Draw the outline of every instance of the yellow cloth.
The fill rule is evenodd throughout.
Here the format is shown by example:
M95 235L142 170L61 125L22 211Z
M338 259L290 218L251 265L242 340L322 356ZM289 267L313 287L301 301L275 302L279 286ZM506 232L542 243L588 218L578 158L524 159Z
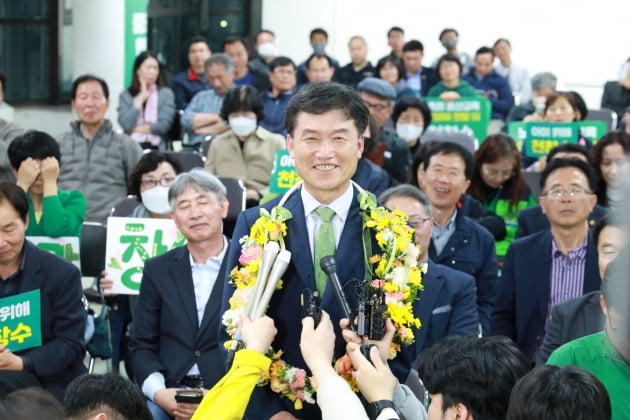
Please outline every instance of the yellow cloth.
M239 420L243 417L251 395L262 373L268 371L272 360L252 349L243 349L236 353L232 367L227 373L205 396L191 420Z
M40 212L35 211L34 213L35 217L36 220L35 220L37 224L39 224L42 217L43 212L40 211Z

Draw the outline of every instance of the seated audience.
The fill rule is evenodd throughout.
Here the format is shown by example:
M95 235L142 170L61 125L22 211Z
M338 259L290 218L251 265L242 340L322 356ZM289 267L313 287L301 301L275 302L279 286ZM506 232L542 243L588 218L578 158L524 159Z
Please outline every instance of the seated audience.
M211 53L208 41L203 36L195 36L190 41L188 45L188 56L189 68L185 71L176 74L173 80L173 84L172 88L175 99L175 105L177 110L181 110L185 109L195 95L199 92L210 88L204 66Z
M69 420L151 420L152 418L147 408L142 394L139 388L129 380L117 374L110 373L108 374L92 374L84 375L76 379L69 385L64 398L64 406Z
M441 80L429 90L427 96L434 97L438 97L447 102L455 100L464 97L473 97L478 95L474 87L466 81L461 79L463 67L456 55L445 54L437 61L436 69Z
M120 94L118 108L118 122L125 132L144 149L156 149L165 150L168 139L168 135L175 116L175 107L173 91L165 85L159 69L159 63L156 55L148 51L139 54L134 61L131 85Z
M367 129L364 134L364 146L362 154L357 164L357 168L351 179L363 188L377 195L381 193L389 187L390 181L389 175L383 168L372 161L370 157L374 154L378 155L377 149L379 144L382 144L377 126L374 118L370 116Z
M248 51L243 38L236 36L229 36L223 40L223 52L229 55L232 59L234 63L233 75L235 86L241 86L246 85L253 86L257 91L262 92L266 91L269 87L269 79L267 73L250 67L248 63L249 59Z
M388 55L381 58L377 63L374 76L384 80L389 83L395 88L396 95L397 99L403 95L409 94L413 95L414 91L406 86L406 82L404 79L405 70L401 60L397 57L393 55Z
M307 78L307 83L322 82L328 82L333 80L335 69L332 59L326 55L320 55L312 54L306 61L305 73Z
M628 164L628 158L627 154L630 153L630 134L620 131L614 131L603 136L591 150L591 157L593 165L598 176L598 186L597 190L598 204L608 208L614 208L622 198L622 194L620 190L620 185L622 181L627 174Z
M430 109L425 101L413 95L404 95L395 104L391 115L391 119L395 128L396 135L400 138L406 141L412 157L420 147L420 138L426 131L427 127L431 124L432 118Z
M435 85L439 80L437 73L433 68L422 66L422 60L424 56L424 48L422 43L417 40L412 40L404 43L403 50L402 59L405 71L404 77L407 88L411 89L417 97L422 97L427 96L429 89Z
M14 391L0 399L0 419L13 420L66 420L66 415L61 404L52 394L45 390L37 387L32 387Z
M510 41L504 38L500 38L494 43L493 50L498 60L494 67L498 74L508 79L516 105L529 102L532 96L532 92L531 83L527 69L512 62L512 47Z
M61 156L59 146L55 139L46 133L39 131L28 131L23 135L18 137L9 145L8 156L12 166L17 175L17 185L26 191L29 202L29 223L26 232L26 236L46 236L50 237L73 236L79 237L87 207L86 199L80 191L67 191L57 188Z
M603 92L601 100L601 107L611 109L617 114L619 124L623 121L624 111L630 104L630 58L627 59L620 73L619 80L606 82L603 88Z
M285 148L284 138L280 135L271 133L258 124L264 117L264 107L259 94L252 86L240 86L232 89L225 96L219 117L228 122L229 130L212 140L205 163L205 169L214 175L241 179L247 189L246 196L250 203L255 205L268 191L270 176L274 163L276 152Z
M303 62L299 64L297 74L297 81L298 87L311 81L307 74L306 69L307 71L308 62L313 55L319 57L324 56L328 57L330 66L333 68L333 73L339 69L339 62L326 54L326 47L328 43L328 32L322 28L314 28L310 33L309 38L312 51L312 56Z
M266 29L261 29L255 36L254 50L257 56L250 58L249 67L255 70L257 70L269 75L271 68L271 62L278 56L278 50L275 35L273 31Z
M542 366L534 369L518 381L514 387L510 397L506 420L557 420L561 419L582 420L611 420L611 406L608 393L602 383L592 374L582 369L569 366L560 367L552 366Z
M296 67L293 61L289 57L280 56L271 61L269 65L270 72L269 77L271 88L261 94L264 106L264 119L260 122L260 126L273 133L286 136L286 130L284 124L284 113L288 103L295 93L296 85Z
M389 56L395 57L402 60L403 47L405 43L404 38L404 30L397 26L393 26L387 31L388 44L391 48Z
M421 355L418 369L419 375L431 398L428 413L429 420L450 419L475 420L473 419L497 420L504 419L507 411L510 394L516 382L530 371L530 363L512 341L504 337L486 337L480 338L472 336L461 337L447 337L427 350Z
M345 66L339 69L336 79L338 82L346 84L356 88L357 84L366 77L370 77L375 75L375 70L371 63L367 60L368 49L366 39L357 35L350 38L348 45L351 59L351 62Z
M531 99L526 102L521 101L521 103L514 106L510 111L507 117L507 123L518 121L522 121L527 117L533 114L537 114L541 118L544 110L547 97L556 91L557 78L554 74L547 72L535 74L531 79Z
M24 130L19 126L0 117L0 167L4 168L8 168L10 165L7 154L7 149L10 143L17 137L23 134Z
M445 49L447 54L457 57L463 68L461 72L463 74L467 73L474 63L472 58L467 52L459 52L457 48L459 37L458 31L452 28L447 28L442 30L439 36L439 40L441 44ZM439 59L436 59L433 66L437 71L438 67L437 63Z

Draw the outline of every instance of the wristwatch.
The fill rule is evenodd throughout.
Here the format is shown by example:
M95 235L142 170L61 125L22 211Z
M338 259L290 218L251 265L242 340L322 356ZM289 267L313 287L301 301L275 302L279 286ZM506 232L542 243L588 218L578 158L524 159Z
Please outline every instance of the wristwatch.
M379 400L369 403L367 407L367 412L370 420L376 420L380 414L382 410L386 408L390 408L394 410L398 416L398 418L403 419L399 412L395 407L393 402L390 400Z

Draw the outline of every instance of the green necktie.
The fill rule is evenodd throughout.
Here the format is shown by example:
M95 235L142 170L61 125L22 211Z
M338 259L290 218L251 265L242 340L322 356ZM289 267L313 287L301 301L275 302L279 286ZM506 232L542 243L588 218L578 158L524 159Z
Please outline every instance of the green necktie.
M335 237L332 224L332 220L335 214L334 210L328 207L318 207L315 211L320 218L321 222L315 238L314 262L316 286L320 296L323 296L326 286L327 280L327 276L320 267L320 259L326 256L335 254L336 244Z

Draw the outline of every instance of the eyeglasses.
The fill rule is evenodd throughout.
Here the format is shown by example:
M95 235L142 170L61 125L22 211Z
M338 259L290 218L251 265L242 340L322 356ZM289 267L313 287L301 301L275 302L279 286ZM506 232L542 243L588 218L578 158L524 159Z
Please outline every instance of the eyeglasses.
M506 180L512 177L516 173L512 170L510 171L501 171L494 169L489 169L482 165L482 169L487 178L494 179L501 179Z
M158 180L152 179L153 178L142 180L141 179L141 184L142 186L152 188L158 185L158 184L165 187L170 186L170 185L176 177L167 176Z
M423 226L425 222L431 220L431 217L422 217L421 215L417 214L413 214L408 216L408 220L411 225L415 227L413 228L419 229Z
M585 195L589 195L593 193L583 188L578 187L574 187L567 190L560 188L555 188L549 191L541 193L541 197L548 197L554 199L559 199L563 197L566 193L571 197Z
M383 112L389 108L389 105L377 104L371 104L365 101L364 102L369 109L372 109L378 112Z

